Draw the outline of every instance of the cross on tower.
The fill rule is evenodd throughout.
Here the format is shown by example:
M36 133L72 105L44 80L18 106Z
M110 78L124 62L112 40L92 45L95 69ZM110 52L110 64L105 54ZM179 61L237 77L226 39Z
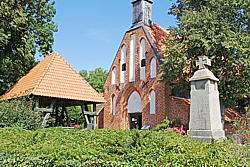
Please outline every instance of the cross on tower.
M199 69L205 69L207 64L208 67L209 66L211 66L211 59L207 58L209 57L204 56L200 56L199 58L200 59L196 61L196 66L199 66Z

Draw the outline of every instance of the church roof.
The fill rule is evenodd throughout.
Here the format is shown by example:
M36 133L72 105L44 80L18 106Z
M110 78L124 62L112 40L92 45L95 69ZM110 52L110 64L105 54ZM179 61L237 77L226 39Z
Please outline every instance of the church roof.
M170 32L166 29L156 24L152 24L152 26L150 27L146 26L146 28L150 36L152 41L154 44L156 48L156 49L161 57L162 58L164 57L162 53L166 48L167 47L166 44L166 40Z
M236 118L241 118L242 116L240 113L235 110L231 108L226 108L225 111L225 121L230 122L236 121Z
M44 58L44 60L39 63L15 84L2 96L1 95L0 101L31 95L39 96L56 98L73 100L82 101L101 103L105 102L102 96L91 87L83 78L83 77L74 70L58 53L52 53Z

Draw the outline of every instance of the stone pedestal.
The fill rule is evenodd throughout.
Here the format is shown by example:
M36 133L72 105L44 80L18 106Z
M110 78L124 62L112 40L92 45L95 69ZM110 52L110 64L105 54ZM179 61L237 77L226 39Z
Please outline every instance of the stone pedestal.
M191 100L190 113L189 130L188 132L195 140L204 141L210 144L212 139L221 139L225 138L225 134L221 120L220 106L218 86L217 84L219 80L215 77L211 71L206 68L206 65L211 65L211 61L206 57L200 57L198 62L196 62L199 67L199 70L195 72L194 76L190 79L191 85Z

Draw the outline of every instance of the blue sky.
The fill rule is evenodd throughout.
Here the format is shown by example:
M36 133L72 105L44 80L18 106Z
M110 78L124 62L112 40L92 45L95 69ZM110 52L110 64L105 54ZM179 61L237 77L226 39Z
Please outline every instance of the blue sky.
M132 9L131 0L57 0L55 6L57 13L54 20L58 26L59 31L55 35L55 41L53 47L54 51L58 52L77 72L83 69L88 70L93 70L98 67L101 67L107 70L109 70L125 32L129 29L132 23ZM163 27L167 28L176 24L174 16L167 15L172 2L169 0L154 0L153 9L153 22Z

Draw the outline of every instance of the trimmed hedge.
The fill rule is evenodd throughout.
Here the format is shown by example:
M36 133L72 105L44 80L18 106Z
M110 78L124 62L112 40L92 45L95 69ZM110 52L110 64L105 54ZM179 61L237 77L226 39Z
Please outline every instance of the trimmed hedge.
M31 131L15 128L0 128L0 166L42 166L46 167L59 166L125 166L131 167L148 166L234 166L248 166L247 161L247 152L248 146L239 146L229 141L218 143L214 143L210 145L203 143L196 142L186 136L178 135L174 132L170 132L140 131L136 130L128 131L118 131L98 130L94 131L74 130L65 130L57 128L52 128L44 130Z
M0 102L0 127L20 127L29 130L37 129L41 127L42 118L39 112L34 112L33 108L34 104L32 99L21 98L13 100Z

